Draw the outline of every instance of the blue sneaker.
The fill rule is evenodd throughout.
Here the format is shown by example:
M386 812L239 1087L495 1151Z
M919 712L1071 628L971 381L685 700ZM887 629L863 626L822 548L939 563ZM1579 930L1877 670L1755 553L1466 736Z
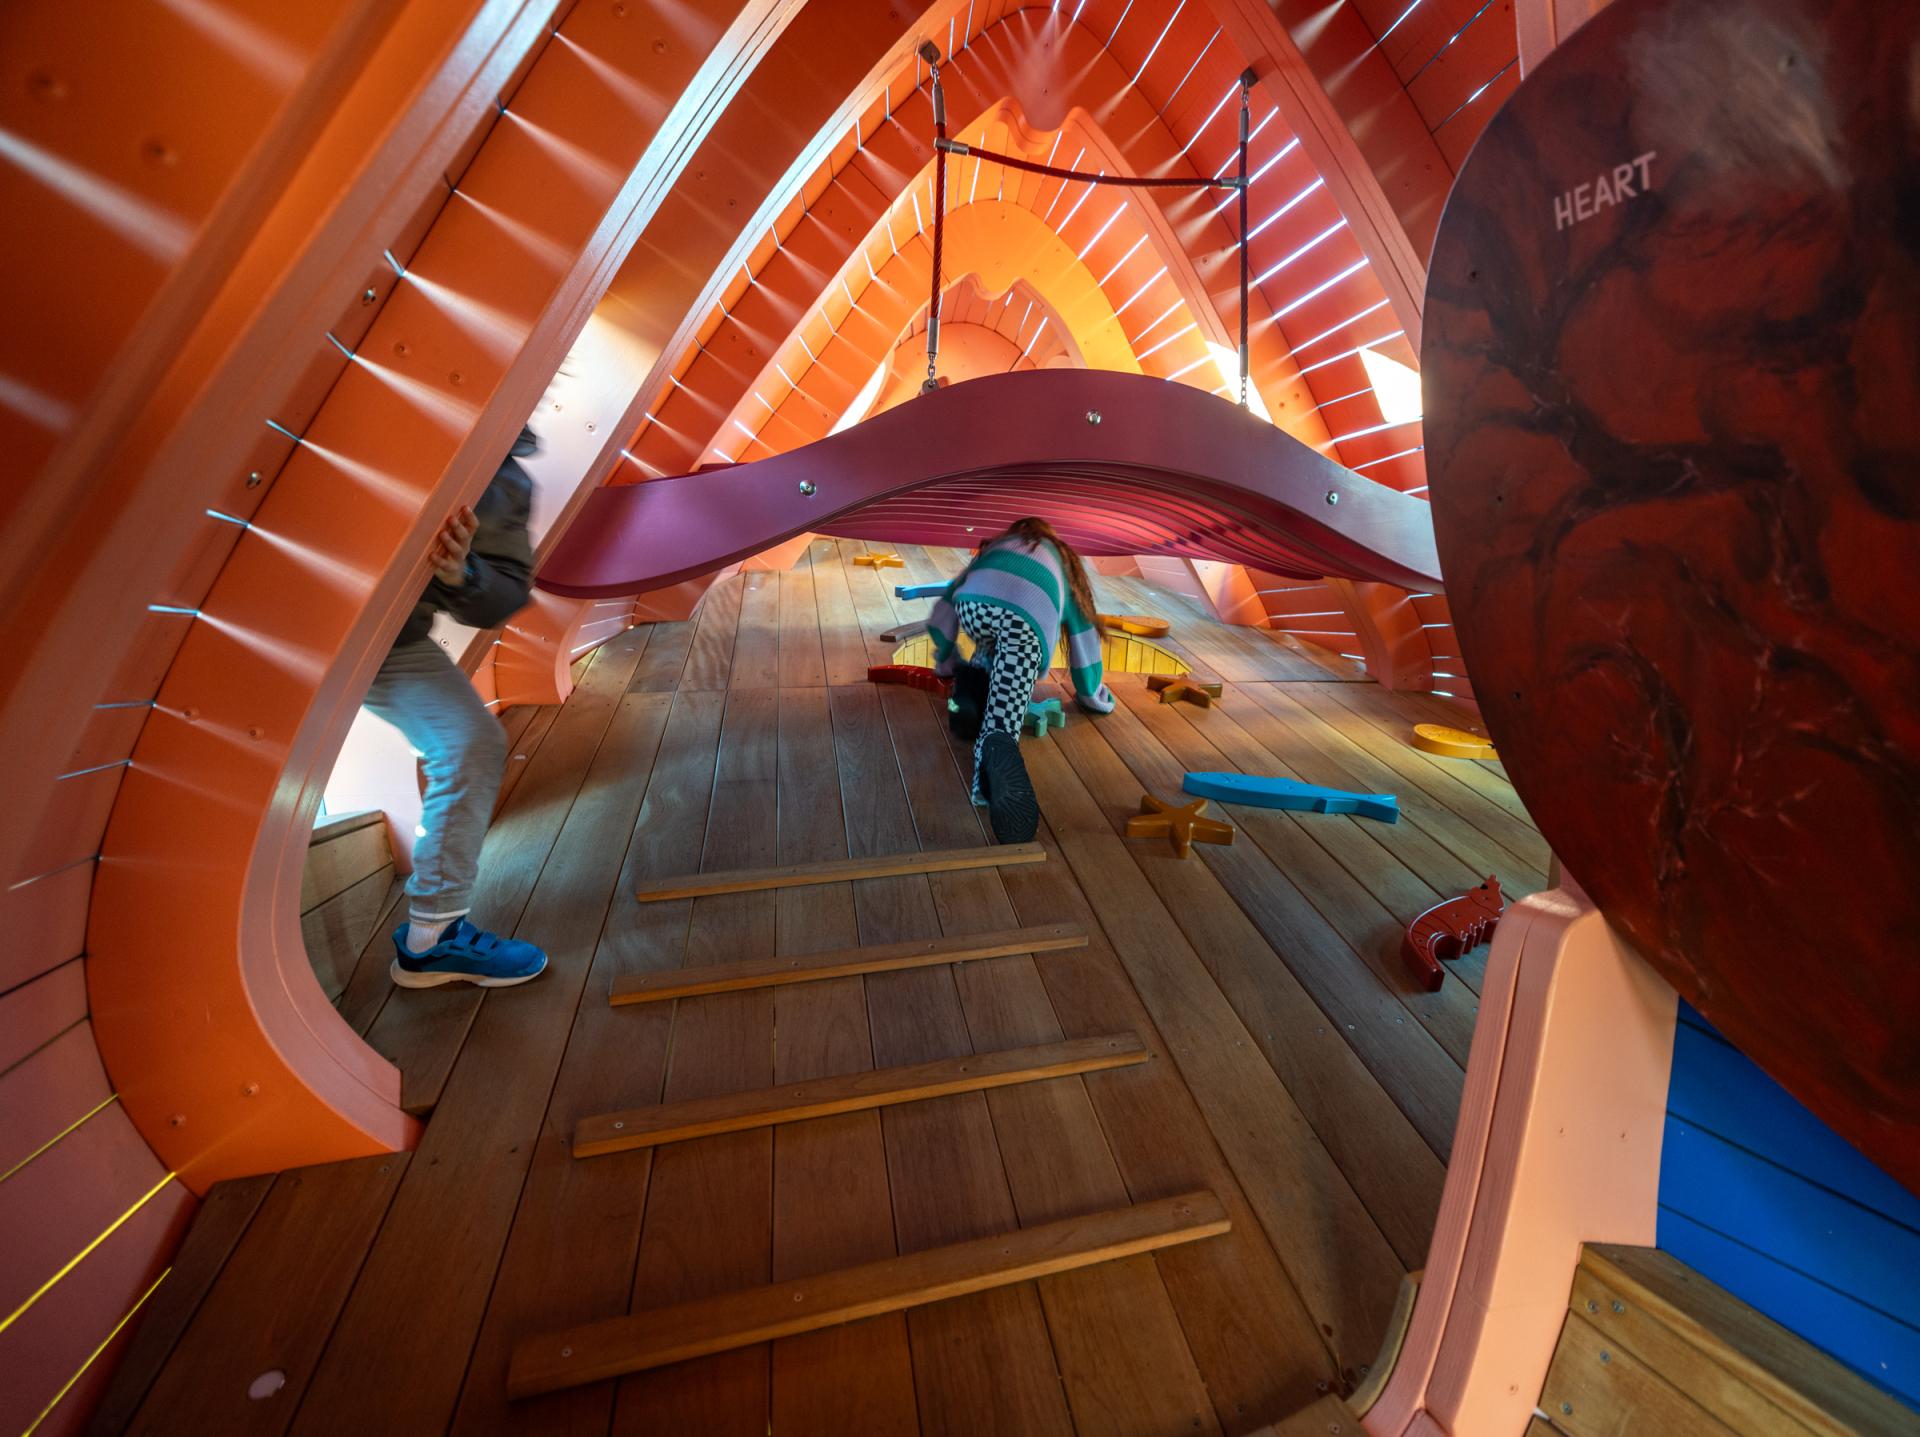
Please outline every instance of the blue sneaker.
M455 982L470 982L483 987L500 987L517 985L538 976L547 966L547 954L532 944L487 933L461 917L452 924L433 947L417 955L406 948L406 924L392 934L397 955L390 966L390 976L397 985L410 988L427 988Z

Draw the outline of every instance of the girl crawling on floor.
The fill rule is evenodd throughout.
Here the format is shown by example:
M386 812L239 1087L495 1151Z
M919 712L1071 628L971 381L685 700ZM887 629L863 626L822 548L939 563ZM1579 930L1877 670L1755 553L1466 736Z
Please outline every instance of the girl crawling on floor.
M937 600L928 621L939 675L955 680L951 709L955 730L974 739L973 802L987 808L995 836L1003 843L1031 841L1038 830L1039 807L1019 749L1019 736L1035 684L1047 668L1056 638L1064 639L1067 663L1079 706L1096 713L1111 713L1116 701L1102 679L1102 630L1083 561L1044 520L1032 517L1017 520L1004 533L983 545L976 557ZM975 643L971 662L962 659L956 645L962 631Z

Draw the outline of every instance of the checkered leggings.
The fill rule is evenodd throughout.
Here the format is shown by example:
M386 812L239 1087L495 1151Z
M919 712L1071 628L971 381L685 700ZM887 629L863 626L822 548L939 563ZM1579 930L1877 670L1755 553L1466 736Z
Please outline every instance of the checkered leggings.
M1035 684L1047 669L1048 650L1030 623L1005 607L964 600L956 605L960 626L976 643L972 663L989 669L988 701L974 752L973 797L976 803L983 801L979 786L979 761L983 745L991 733L1007 733L1018 739Z

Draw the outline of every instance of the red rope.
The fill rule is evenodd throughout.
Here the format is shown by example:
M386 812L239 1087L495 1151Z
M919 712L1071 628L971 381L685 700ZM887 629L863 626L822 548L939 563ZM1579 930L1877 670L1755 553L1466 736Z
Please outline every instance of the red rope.
M1241 183L1236 177L1204 178L1169 177L1147 178L1081 172L1047 165L1013 156L956 143L943 144L936 139L937 162L949 152L996 162L1011 168L1064 180L1135 188L1238 189Z

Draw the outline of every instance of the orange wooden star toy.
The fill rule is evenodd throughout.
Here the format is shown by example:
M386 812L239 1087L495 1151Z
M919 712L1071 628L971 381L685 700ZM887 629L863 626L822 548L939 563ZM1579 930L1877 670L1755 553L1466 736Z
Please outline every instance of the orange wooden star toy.
M876 570L889 567L904 567L904 562L897 553L880 553L868 551L855 555L852 561L856 566L872 567Z
M1159 694L1162 704L1183 700L1204 708L1209 706L1223 695L1223 685L1219 682L1204 682L1177 675L1154 675L1147 678L1147 688Z
M1235 829L1227 823L1201 816L1209 801L1201 798L1183 805L1172 805L1147 794L1142 797L1140 815L1129 819L1125 831L1128 838L1168 838L1177 854L1184 859L1190 852L1192 843L1232 844Z

